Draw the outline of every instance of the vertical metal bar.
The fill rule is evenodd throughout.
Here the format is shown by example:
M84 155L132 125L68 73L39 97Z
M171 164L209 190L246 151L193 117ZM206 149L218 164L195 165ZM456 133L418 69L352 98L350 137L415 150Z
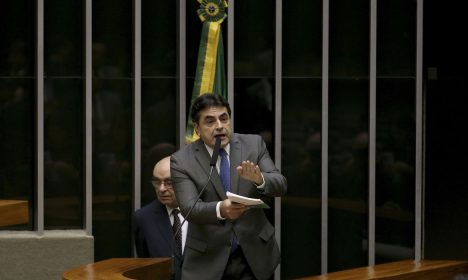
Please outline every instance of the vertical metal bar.
M282 0L276 0L276 25L275 35L276 33L275 42L275 142L275 163L277 168L281 170L281 150L282 144L281 140L282 136L281 130L282 128L281 124L282 116ZM281 198L277 197L275 200L275 212L274 216L276 232L275 236L281 250ZM277 280L281 279L281 265L279 265L275 272L275 279Z
M141 0L135 0L134 3L134 154L133 158L134 164L134 210L141 208Z
M423 0L418 0L417 5L416 56L416 125L416 153L415 158L416 162L415 165L415 206L415 259L419 261L422 257L422 193L423 188L422 183L423 147L423 135L422 131L423 121L423 112L422 108L423 104L422 88L423 78L423 20Z
M235 0L230 0L229 2L227 24L228 22L227 37L227 85L228 101L231 107L231 119L232 125L234 128L234 105L235 107L234 100L234 27L235 17L234 19L235 11Z
M178 135L179 147L183 147L185 144L186 116L186 4L185 0L179 0L178 3L178 53L178 59L177 63L178 67L177 73L178 79L177 89L178 93L177 98L177 104L179 104L178 111Z
M87 235L92 236L92 159L92 0L86 0L85 5L85 230Z
M329 80L329 0L323 0L323 16L322 51L322 131L321 154L321 187L322 191L321 206L321 219L322 223L321 228L321 273L326 275L328 267L328 139L328 114L329 102L328 104L329 96L328 86Z
M44 0L37 0L37 27L36 56L37 60L36 71L36 86L37 98L36 103L37 113L36 117L37 121L36 123L37 129L37 140L36 144L37 152L36 166L37 170L36 178L37 186L36 207L37 207L35 216L36 230L38 234L42 236L44 233Z
M134 15L134 34L133 38L134 50L134 74L133 78L134 82L133 94L134 98L133 102L134 104L134 126L133 135L134 139L133 144L134 145L133 160L134 173L133 180L133 212L141 207L141 4L141 0L134 0L134 5L133 9ZM130 243L133 249L133 256L137 255L135 247L133 242ZM132 240L134 240L133 231L132 229Z
M371 0L370 3L370 74L369 81L370 79L369 98L369 168L369 180L368 219L368 265L375 265L375 210L376 188L375 180L376 148L376 75L377 77L376 70L377 34L377 0Z

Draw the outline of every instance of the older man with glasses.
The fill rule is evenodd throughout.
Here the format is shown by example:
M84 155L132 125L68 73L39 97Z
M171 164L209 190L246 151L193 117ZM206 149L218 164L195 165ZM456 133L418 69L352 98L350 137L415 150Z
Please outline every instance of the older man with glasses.
M172 184L170 173L170 157L165 157L154 165L152 182L156 195L156 199L151 203L136 211L134 217L134 230L135 244L138 257L144 258L151 257L173 257L174 265L174 279L181 279L181 267L183 259L183 251L188 225L188 223L183 223L183 217L180 213Z

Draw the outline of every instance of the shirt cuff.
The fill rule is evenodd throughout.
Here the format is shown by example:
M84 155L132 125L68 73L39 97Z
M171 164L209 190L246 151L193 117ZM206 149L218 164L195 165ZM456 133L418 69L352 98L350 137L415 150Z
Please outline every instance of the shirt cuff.
M226 219L222 217L220 211L220 207L221 201L219 201L216 206L216 210L217 218L220 220L224 220Z
M258 185L254 183L254 184L257 188L258 189L262 191L263 191L265 186L265 182L263 174L261 172L262 180L262 184Z

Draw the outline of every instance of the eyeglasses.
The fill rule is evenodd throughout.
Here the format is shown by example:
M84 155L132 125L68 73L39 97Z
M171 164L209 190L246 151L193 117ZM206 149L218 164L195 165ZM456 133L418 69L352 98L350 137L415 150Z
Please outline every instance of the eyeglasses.
M159 188L164 184L165 187L168 188L172 188L172 180L170 179L161 180L156 178L152 178L151 183L152 181L152 185L156 188Z

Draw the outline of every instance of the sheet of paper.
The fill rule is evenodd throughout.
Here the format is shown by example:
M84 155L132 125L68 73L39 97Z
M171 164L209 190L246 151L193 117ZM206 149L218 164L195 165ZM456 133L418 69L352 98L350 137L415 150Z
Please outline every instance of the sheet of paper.
M253 208L271 208L266 204L260 199L251 198L243 196L229 192L226 192L227 197L233 202L240 203Z

